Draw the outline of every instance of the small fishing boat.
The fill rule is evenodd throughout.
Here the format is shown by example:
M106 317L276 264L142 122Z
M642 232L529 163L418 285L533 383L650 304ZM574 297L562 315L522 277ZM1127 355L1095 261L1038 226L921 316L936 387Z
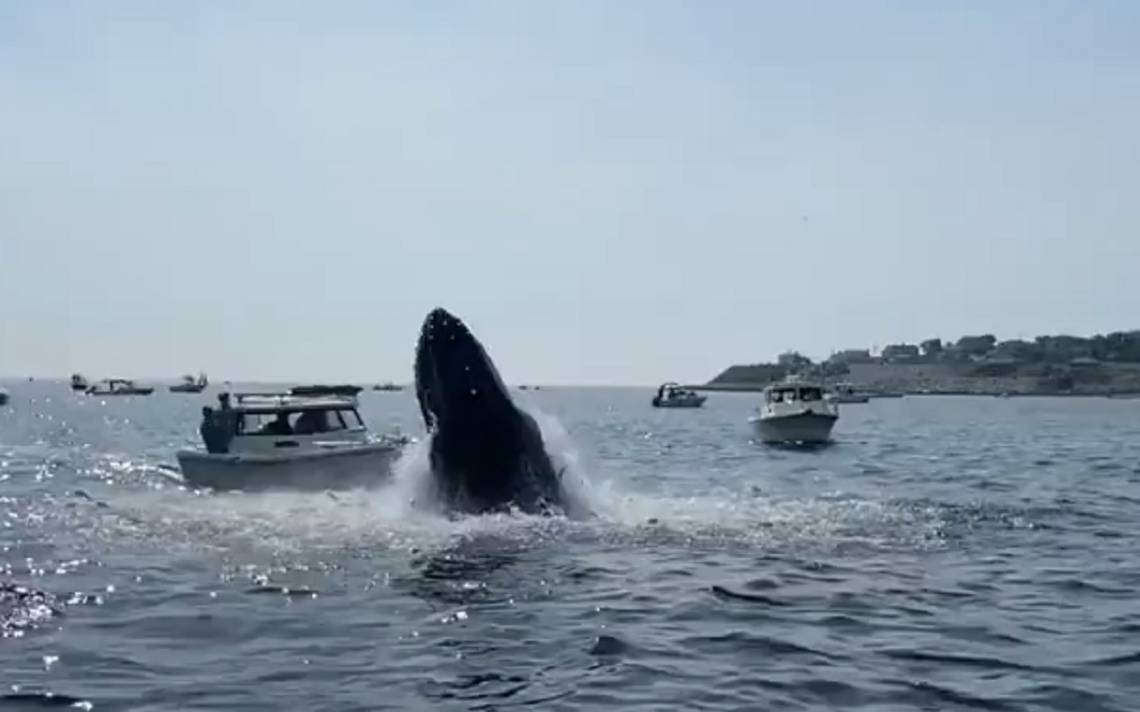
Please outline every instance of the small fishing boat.
M122 396L123 395L149 395L154 392L154 387L136 385L131 379L104 379L88 387L86 391L88 395Z
M183 376L181 382L169 387L170 392L177 393L200 393L208 386L208 380L206 374L200 373L196 381L193 376L188 374Z
M231 407L229 393L219 394L220 409L205 407L200 428L204 449L182 449L176 454L184 480L193 487L226 490L260 491L269 489L322 490L376 486L391 476L391 466L409 440L400 436L373 436L360 417L355 393L329 392L327 387L298 387L287 393L238 393Z
M89 385L88 380L82 375L77 373L71 375L70 382L70 386L73 391L84 391L88 389Z
M707 397L685 388L674 382L668 382L660 386L652 401L652 406L660 408L697 408L703 405Z
M869 402L870 398L868 394L856 391L853 385L849 383L836 383L827 397L833 402L843 404L857 404Z
M404 386L390 382L373 385L372 390L376 391L391 392L398 392L403 390Z
M836 403L824 397L824 388L819 384L808 381L788 381L769 386L763 390L763 402L757 415L748 418L760 442L768 444L800 443L807 444L820 444L828 441L833 427L839 416L839 409Z

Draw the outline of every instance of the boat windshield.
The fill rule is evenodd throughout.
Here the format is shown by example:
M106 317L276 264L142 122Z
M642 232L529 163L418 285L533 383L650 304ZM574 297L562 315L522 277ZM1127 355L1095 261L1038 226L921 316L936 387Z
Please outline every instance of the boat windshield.
M243 413L238 422L238 433L246 435L303 435L363 429L363 423L355 409L312 409L292 411L287 410L267 413Z

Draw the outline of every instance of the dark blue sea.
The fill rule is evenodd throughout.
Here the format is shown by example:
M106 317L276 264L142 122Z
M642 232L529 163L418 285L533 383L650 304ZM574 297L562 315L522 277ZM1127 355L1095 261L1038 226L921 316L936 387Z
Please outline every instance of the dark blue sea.
M588 522L503 515L449 519L418 506L413 497L427 470L413 393L363 393L363 411L372 429L418 436L389 485L375 492L217 495L186 491L172 472L177 448L196 442L199 409L213 394L112 398L76 396L61 382L7 382L13 401L0 410L0 709L82 708L100 710L545 710L630 709L745 710L1136 710L1140 701L1140 401L1070 398L910 397L843 406L833 446L805 452L753 444L747 422L755 394L713 394L703 410L653 410L648 389L545 389L517 394L540 419L549 447L568 468L577 493L600 516Z

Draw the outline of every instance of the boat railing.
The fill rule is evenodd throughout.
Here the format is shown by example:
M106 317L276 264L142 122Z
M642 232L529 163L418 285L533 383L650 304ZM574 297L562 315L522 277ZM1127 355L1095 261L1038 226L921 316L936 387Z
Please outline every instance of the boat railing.
M334 394L308 395L300 395L291 393L271 392L244 392L233 394L239 405L254 406L276 406L284 408L291 406L301 406L326 405L330 408L358 407L358 399L354 396Z

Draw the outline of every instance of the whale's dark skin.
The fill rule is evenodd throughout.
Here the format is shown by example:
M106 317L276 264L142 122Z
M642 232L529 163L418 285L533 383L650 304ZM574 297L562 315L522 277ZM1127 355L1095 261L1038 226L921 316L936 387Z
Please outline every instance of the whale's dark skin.
M451 509L467 513L484 513L517 509L530 514L565 514L565 498L559 475L546 451L541 432L533 418L515 406L488 354L460 319L440 307L428 313L421 330L415 358L416 395L429 436L431 469L439 498Z

